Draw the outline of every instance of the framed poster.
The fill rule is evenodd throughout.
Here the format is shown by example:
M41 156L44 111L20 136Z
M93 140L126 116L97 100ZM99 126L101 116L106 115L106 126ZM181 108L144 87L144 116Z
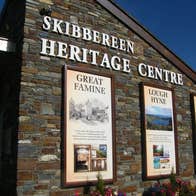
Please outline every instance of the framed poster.
M142 87L143 101L142 99L143 105L142 109L143 119L143 136L144 142L143 155L144 179L156 179L166 177L171 174L171 172L177 173L177 164L176 139L174 107L173 95L173 91L167 88L159 87L161 86L147 85L143 84Z
M193 139L193 145L194 161L194 171L196 175L196 94L191 94L191 104L192 120L192 125L193 129L192 133Z
M113 81L113 77L109 75L92 72L80 68L67 67L65 70L65 94L64 109L65 113L64 142L64 176L63 178L64 186L68 187L72 186L85 185L96 181L98 172L100 172L105 182L113 182L115 177L114 138L114 102Z

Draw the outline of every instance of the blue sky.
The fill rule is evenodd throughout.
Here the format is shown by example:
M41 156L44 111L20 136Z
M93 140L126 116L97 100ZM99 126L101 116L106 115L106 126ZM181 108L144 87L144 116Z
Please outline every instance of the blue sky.
M156 115L160 115L168 117L171 117L172 116L172 112L170 108L163 108L156 106L149 106L145 108L146 110L146 114Z
M187 64L196 72L196 9L196 0L115 0L116 3L122 8L130 15L132 16L142 25L164 44Z
M196 18L196 0L115 0L116 3L122 8L130 15L132 16L149 31L171 50L193 69L196 71ZM5 0L0 0L0 11L4 1Z

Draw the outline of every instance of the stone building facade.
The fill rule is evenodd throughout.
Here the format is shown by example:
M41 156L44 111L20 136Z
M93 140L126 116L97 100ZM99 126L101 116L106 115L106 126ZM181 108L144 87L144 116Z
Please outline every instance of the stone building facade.
M170 88L174 91L178 162L179 176L188 179L194 179L194 166L191 107L190 93L196 93L196 73L183 62L132 18L111 1L105 0L28 0L24 1L8 1L9 13L7 10L2 26L1 32L14 40L18 46L15 53L8 54L0 53L3 64L1 71L1 90L7 98L1 100L0 107L13 116L8 115L6 121L4 113L0 111L4 118L4 126L0 126L5 144L3 148L8 149L7 156L10 161L12 156L12 163L1 158L4 165L1 169L1 184L6 190L9 196L9 187L14 187L16 182L16 195L50 196L73 195L77 192L83 196L84 186L62 187L63 131L63 104L65 99L64 94L64 68L67 66L84 68L100 74L110 74L114 75L115 111L115 152L116 180L112 185L127 193L127 195L141 195L145 188L151 185L152 181L143 179L142 150L142 130L141 97L140 84L143 82ZM104 34L106 40L99 44L99 38L94 37L94 41L88 40L87 33L85 38L77 34L67 35L58 25L60 20L69 23L71 32L72 24ZM139 73L138 67L141 63L166 70L170 73L182 74L182 78L165 81ZM100 52L96 60L98 65L92 64L93 56L80 58L76 55L81 55L82 50L71 58L71 52L66 57L65 50L59 48L59 42L64 44L60 46L71 50L70 45ZM118 57L116 61L120 62L121 68L112 65L111 59L114 55ZM103 61L103 54L108 54L110 65L106 63L101 65ZM8 136L4 133L8 127L12 130ZM21 13L16 13L15 6L20 6ZM49 40L54 41L54 51L50 51L52 44ZM6 24L13 28L13 32L6 29ZM107 42L108 34L113 43ZM43 40L48 40L46 47ZM56 19L56 27L48 24L54 24ZM9 93L6 87L9 82ZM129 45L125 40L130 40ZM6 110L5 105L10 106ZM74 47L73 52L78 49ZM121 45L116 45L121 41ZM3 174L2 170L7 171Z

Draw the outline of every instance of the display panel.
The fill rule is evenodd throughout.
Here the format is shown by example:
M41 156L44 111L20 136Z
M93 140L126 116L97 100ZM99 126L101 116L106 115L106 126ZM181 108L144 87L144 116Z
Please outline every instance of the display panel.
M196 94L191 94L191 103L192 119L192 125L193 129L192 133L194 134L192 134L193 138L193 145L194 161L194 172L196 175Z
M65 107L64 109L66 114L65 119L64 146L64 185L67 186L84 185L96 181L98 172L100 172L103 178L107 182L112 182L115 176L114 163L114 147L113 143L114 133L114 109L113 105L114 99L113 90L113 77L110 75L103 75L76 68L67 67L65 71Z
M177 165L176 154L177 156L176 147L176 143L175 120L173 98L173 92L169 89L156 86L147 85L143 84L142 86L143 96L143 101L142 99L143 105L142 111L143 117L143 132L144 146L143 154L144 178L150 179L154 179L168 176L172 172L177 173Z

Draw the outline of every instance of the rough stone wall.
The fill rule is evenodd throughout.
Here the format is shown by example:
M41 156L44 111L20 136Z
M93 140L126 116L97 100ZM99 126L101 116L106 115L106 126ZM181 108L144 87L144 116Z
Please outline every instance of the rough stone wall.
M176 109L178 140L179 166L180 177L193 178L192 135L190 105L190 91L196 92L196 87L190 79L183 74L184 85L180 86L140 77L137 70L137 65L142 62L151 65L159 65L163 68L180 73L174 66L131 30L125 26L93 0L26 0L26 13L24 31L24 42L23 47L20 98L20 109L18 138L17 192L19 196L25 195L48 196L74 195L76 190L82 194L83 188L70 189L61 187L61 144L62 133L61 126L62 115L61 111L62 101L62 78L63 74L62 69L64 65L75 65L79 67L87 67L90 69L98 70L102 73L112 73L115 77L116 141L116 159L117 181L114 185L131 195L138 195L142 193L145 187L148 187L152 182L146 181L142 181L142 174L141 121L139 84L142 82L148 82L170 87L174 88L176 103ZM45 57L40 55L41 47L40 37L71 43L79 47L92 48L115 56L118 51L118 56L130 59L132 72L128 74L127 73L117 72L89 65L52 57ZM100 45L96 45L90 42L86 42L44 31L42 29L43 16L39 14L40 9L49 6L52 8L52 17L65 20L71 22L77 23L81 26L91 28L95 30L126 39L129 39L135 42L135 51L134 55L126 54L125 52L113 50Z

